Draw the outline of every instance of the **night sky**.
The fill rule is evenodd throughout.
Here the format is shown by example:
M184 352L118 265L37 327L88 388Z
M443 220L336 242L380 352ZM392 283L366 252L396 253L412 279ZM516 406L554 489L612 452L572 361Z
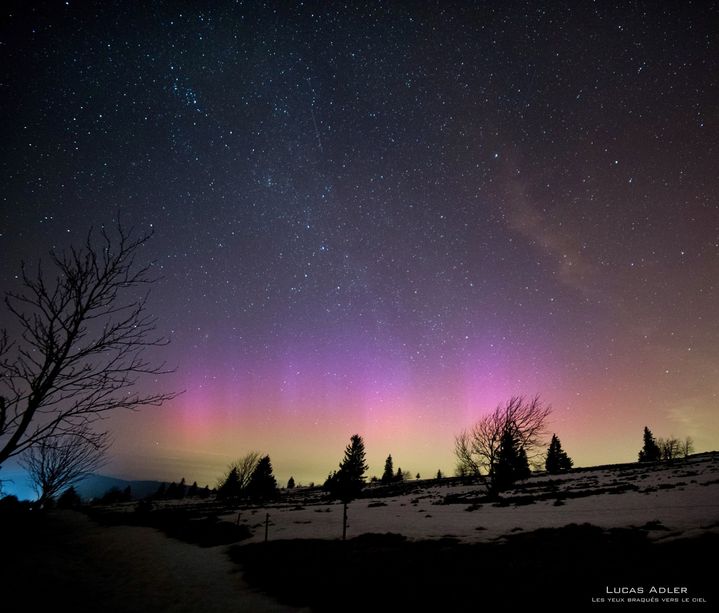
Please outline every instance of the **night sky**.
M716 2L263 3L69 2L3 4L0 50L2 146L0 224L0 284L13 289L20 262L81 241L90 226L123 224L156 232L144 255L164 277L155 287L150 307L172 344L157 355L177 367L173 375L141 384L147 390L187 390L164 408L118 415L107 423L115 434L111 475L213 482L227 462L252 448L270 454L279 480L321 481L337 464L352 433L364 435L371 474L380 474L388 452L401 468L427 475L453 471L453 435L512 394L538 394L555 408L550 425L578 465L636 460L644 424L658 436L693 436L698 451L719 448L719 99L718 6Z

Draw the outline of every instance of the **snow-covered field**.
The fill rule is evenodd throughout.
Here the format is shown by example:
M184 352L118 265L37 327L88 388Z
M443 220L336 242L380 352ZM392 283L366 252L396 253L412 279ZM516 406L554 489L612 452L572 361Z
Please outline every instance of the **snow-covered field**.
M560 476L537 475L518 484L516 489L503 494L501 503L485 501L482 486L418 482L407 494L385 497L377 487L377 496L353 501L348 508L348 537L369 533L395 532L412 539L431 539L453 537L463 542L476 542L493 540L514 532L564 526L571 523L588 523L604 528L643 528L653 540L693 536L709 531L719 532L719 455L703 454L676 463L651 466L638 465L579 470ZM342 504L324 501L319 495L304 496L298 491L290 502L265 508L244 509L221 516L226 521L236 521L239 512L240 521L251 528L253 536L247 543L264 540L264 522L269 512L269 539L338 538L342 532Z
M387 487L368 486L366 496L349 504L348 543L332 542L342 535L342 505L328 500L320 490L299 489L285 495L281 503L266 507L231 509L210 500L157 501L154 508L168 513L135 513L136 502L95 510L99 524L78 513L59 511L46 516L21 515L9 535L8 549L17 552L5 579L32 597L37 609L57 607L59 593L74 610L186 612L203 611L295 611L378 610L455 611L475 610L474 590L466 588L480 575L487 585L481 596L500 610L517 610L517 602L536 604L536 593L549 594L557 610L586 610L593 598L606 596L606 585L680 585L698 603L713 603L713 568L701 561L714 553L719 532L719 453L708 453L671 464L651 466L630 465L579 469L558 477L538 475L518 484L499 501L488 501L480 485L463 485L454 480L420 481ZM244 536L247 532L233 525L238 521L251 529L252 536L231 547L221 538L208 548L169 538L147 525L154 525L167 533L174 516L184 522L179 538L197 535L186 527L191 524L211 534ZM371 589L390 575L400 588L388 593ZM562 528L570 524L591 524L603 529L630 528L624 531L606 532L587 526L532 533L540 528ZM391 532L407 537L367 537L351 539L362 534ZM253 545L264 540L265 520L268 514L269 543ZM366 589L357 591L353 575L361 576ZM557 571L566 579L560 584L552 579ZM414 580L422 589L406 589ZM509 569L523 578L518 584Z

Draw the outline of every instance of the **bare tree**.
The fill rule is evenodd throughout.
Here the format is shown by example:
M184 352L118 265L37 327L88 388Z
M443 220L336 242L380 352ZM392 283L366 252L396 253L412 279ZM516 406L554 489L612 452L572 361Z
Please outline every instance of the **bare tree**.
M487 480L488 489L492 489L494 475L503 438L510 434L518 446L530 459L540 444L546 421L551 411L551 407L542 403L539 396L529 399L522 396L516 396L497 406L493 412L485 416L468 429L461 432L455 439L455 454L457 458L457 474L465 476L484 476Z
M236 468L240 487L243 491L249 483L252 474L255 470L262 456L258 451L251 451L246 454L231 464L230 468Z
M111 443L108 432L96 433L85 427L81 427L69 434L44 438L22 456L20 463L26 469L42 503L46 502L55 496L62 490L75 484L83 478L104 465L107 451Z
M455 437L455 454L457 458L455 474L457 477L481 476L481 468L478 462L479 453L474 450L474 434L478 424L477 424L469 430L465 430Z
M687 436L681 444L681 454L685 459L695 451L693 439Z
M14 320L12 329L19 336L10 344L6 330L0 336L0 463L46 441L83 432L110 411L160 404L176 395L163 393L142 395L131 391L140 376L167 373L163 365L151 364L144 355L148 349L166 344L155 332L155 319L146 313L147 295L137 291L154 282L149 265L138 265L137 260L150 235L136 237L119 227L115 239L103 230L97 242L91 230L82 247L59 253L51 252L52 274L47 273L40 263L32 274L23 262L21 270L22 291L5 295L5 304Z
M660 451L660 456L662 460L669 461L679 458L682 454L683 450L683 445L681 441L675 437L671 436L665 439L661 438L656 441Z
M250 479L258 464L263 455L256 451L250 451L235 461L228 465L225 475L218 480L217 486L218 496L226 498L233 498L242 495L250 481Z

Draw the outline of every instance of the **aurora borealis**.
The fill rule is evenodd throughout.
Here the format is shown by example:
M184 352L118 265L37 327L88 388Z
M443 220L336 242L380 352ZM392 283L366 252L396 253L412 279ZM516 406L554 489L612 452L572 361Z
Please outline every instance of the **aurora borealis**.
M115 416L109 423L115 438L110 472L119 476L213 482L227 462L251 448L270 454L279 480L320 481L337 463L351 434L359 432L366 441L371 474L379 474L389 452L398 467L425 475L453 471L453 435L510 395L539 395L554 408L551 425L578 466L635 460L645 424L659 436L693 436L697 451L719 448L719 271L717 3L640 3L286 3L76 2L16 3L2 8L2 202L0 206L0 284L11 290L21 262L82 239L90 226L121 222L155 232L146 254L162 277L153 290L151 308L172 344L158 356L176 367L174 374L141 385L187 391L162 408Z

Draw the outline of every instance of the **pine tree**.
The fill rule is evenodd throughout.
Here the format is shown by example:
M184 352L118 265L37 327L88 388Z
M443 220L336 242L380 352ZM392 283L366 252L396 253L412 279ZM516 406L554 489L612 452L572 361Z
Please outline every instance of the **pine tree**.
M520 446L517 452L517 461L514 472L515 480L521 480L529 478L531 474L531 471L529 466L528 457L525 448L522 446Z
M545 463L545 468L549 474L557 474L572 468L573 462L562 449L560 440L554 433L547 452Z
M443 475L440 469L439 468L436 475L436 479L441 480L439 479L443 479Z
M504 432L501 439L496 461L492 470L490 489L495 493L506 489L516 481L527 478L530 474L528 460L526 452L519 442L510 428L507 428Z
M652 433L649 428L645 426L643 435L644 443L642 450L640 450L638 458L639 462L654 462L659 460L661 455L660 449L656 442Z
M420 473L417 473L415 477L418 481L419 479L420 481L421 477Z
M294 489L295 487L295 481L293 477L291 476L288 481L287 484L286 488L289 490L290 489Z
M194 481L187 491L187 496L190 497L197 497L198 495L199 490L198 485L196 481Z
M247 495L254 500L267 500L273 498L277 495L277 485L269 456L264 456L259 461L250 478L247 488Z
M389 483L394 479L394 475L393 462L391 454L387 458L385 464L384 471L381 478L381 483L385 484Z
M230 499L239 497L241 490L237 468L233 467L228 474L224 482L217 488L217 498L220 500Z
M336 489L337 479L337 471L332 471L328 476L324 482L322 487L326 492L332 493Z
M399 467L394 477L394 481L397 482L402 482L404 478L404 476L401 467Z
M357 497L361 491L364 485L364 474L368 467L366 463L366 456L364 442L361 436L356 434L351 437L350 444L346 447L344 457L337 472L328 479L328 488L333 496L347 502Z

